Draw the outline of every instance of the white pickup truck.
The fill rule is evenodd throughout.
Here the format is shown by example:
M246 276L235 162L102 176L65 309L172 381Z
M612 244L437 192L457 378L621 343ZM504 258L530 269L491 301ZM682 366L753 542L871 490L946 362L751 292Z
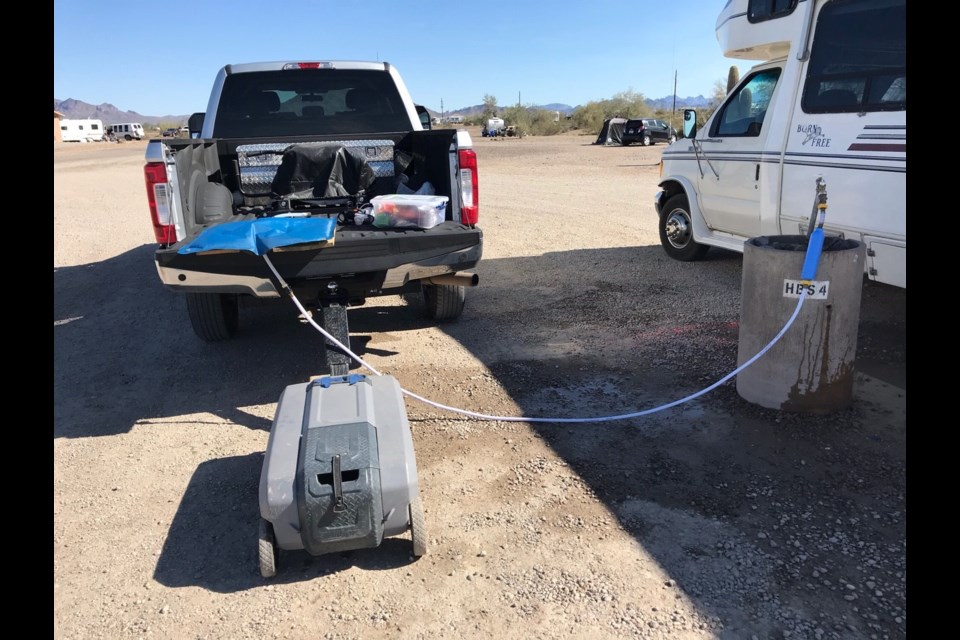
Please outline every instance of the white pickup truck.
M205 230L222 223L282 215L336 217L336 234L326 246L271 254L271 261L299 299L309 307L331 304L356 307L371 297L421 291L427 317L451 321L462 314L466 287L477 284L477 275L463 272L476 266L481 257L483 236L478 223L478 179L476 155L466 130L424 130L419 112L396 68L386 62L292 61L227 65L217 73L206 112L190 116L190 138L163 138L149 141L144 169L149 207L158 247L154 256L162 284L185 295L189 318L196 334L205 341L225 340L236 334L243 300L251 298L280 298L267 266L259 256L241 251L179 252ZM375 196L425 191L448 198L444 222L430 228L379 228L354 215ZM277 189L278 169L290 149L302 150L312 163L322 156L334 159L320 180L337 188L298 199Z

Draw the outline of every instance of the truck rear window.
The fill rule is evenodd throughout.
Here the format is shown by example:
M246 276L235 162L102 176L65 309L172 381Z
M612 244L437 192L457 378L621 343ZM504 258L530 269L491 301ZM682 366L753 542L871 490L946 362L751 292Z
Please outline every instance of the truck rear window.
M226 76L217 111L213 136L221 138L272 137L300 135L353 134L412 131L412 124L391 75L383 71L328 69L294 69L289 70L238 73Z

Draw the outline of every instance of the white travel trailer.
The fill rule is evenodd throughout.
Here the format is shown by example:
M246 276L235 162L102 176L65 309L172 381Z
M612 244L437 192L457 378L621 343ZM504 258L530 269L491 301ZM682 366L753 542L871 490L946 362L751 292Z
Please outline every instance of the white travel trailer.
M84 143L92 141L103 141L104 127L102 121L98 119L60 119L61 142L79 142Z
M824 232L862 241L867 249L865 272L870 279L906 288L906 0L729 0L717 18L716 32L723 54L729 58L764 61L747 72L702 127L698 127L694 110L684 111L684 138L662 151L661 190L656 196L661 243L669 256L684 261L700 259L711 245L742 252L745 240L762 235L807 235L814 207L818 177L826 183L828 202Z

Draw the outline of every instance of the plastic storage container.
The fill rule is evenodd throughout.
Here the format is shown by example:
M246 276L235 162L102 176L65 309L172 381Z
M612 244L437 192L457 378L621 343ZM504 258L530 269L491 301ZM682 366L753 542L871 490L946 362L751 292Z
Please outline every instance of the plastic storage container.
M430 229L445 221L448 196L405 195L393 194L391 195L377 196L371 199L374 216L373 225L380 228L407 228Z

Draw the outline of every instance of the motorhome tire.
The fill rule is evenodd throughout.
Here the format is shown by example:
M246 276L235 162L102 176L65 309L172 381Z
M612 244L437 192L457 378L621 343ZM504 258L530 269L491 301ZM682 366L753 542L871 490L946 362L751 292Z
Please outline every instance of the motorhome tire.
M693 238L692 229L692 222L688 200L686 195L681 193L673 196L667 201L660 214L659 229L661 243L665 251L671 258L681 261L695 261L703 258L709 249L709 246L696 243Z
M422 291L424 306L424 312L428 318L436 320L451 320L459 318L462 313L465 302L465 286L442 284L438 285L422 284Z
M206 342L216 342L228 340L236 335L239 325L239 295L233 294L203 293L189 292L185 294L188 313L192 327L196 335Z
M258 541L258 559L260 575L264 578L271 578L276 575L277 559L277 545L272 523L261 517L259 522Z

